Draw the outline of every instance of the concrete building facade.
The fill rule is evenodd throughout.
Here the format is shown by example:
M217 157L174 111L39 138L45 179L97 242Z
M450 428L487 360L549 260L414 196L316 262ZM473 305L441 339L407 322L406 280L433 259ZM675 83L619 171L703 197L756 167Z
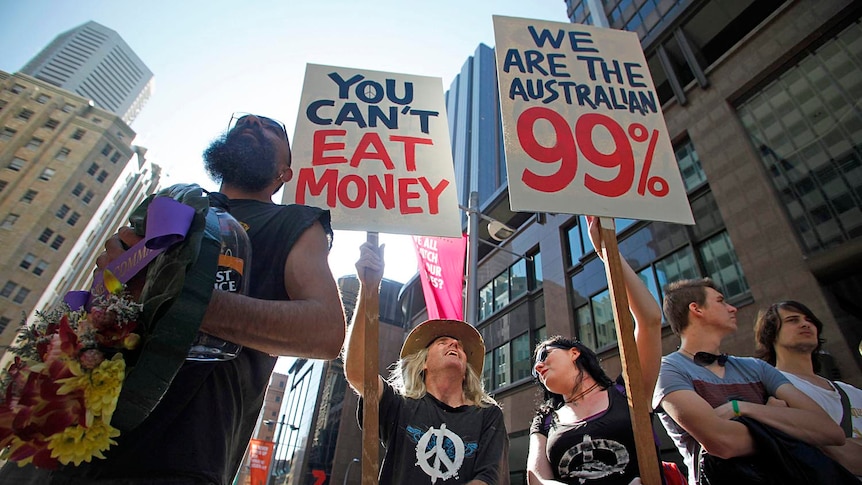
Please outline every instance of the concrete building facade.
M136 134L120 117L93 106L89 100L26 75L0 72L0 225L0 332L0 345L9 345L24 314L29 316L39 304L54 303L62 288L72 289L72 277L63 282L64 271L76 268L78 278L87 279L106 230L115 231L116 227L107 228L106 223L128 215L128 211L139 202L138 195L153 190L158 182L158 170L151 168L143 156L144 150L131 144ZM84 246L77 247L83 255L75 262L66 260L84 234ZM49 296L42 298L47 289Z

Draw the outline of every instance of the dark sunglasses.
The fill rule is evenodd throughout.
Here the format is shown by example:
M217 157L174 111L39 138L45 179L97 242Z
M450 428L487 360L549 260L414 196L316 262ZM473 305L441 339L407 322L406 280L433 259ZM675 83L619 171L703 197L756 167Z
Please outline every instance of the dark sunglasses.
M565 350L571 348L566 346L553 344L550 344L545 346L537 352L536 357L534 364L532 368L532 373L533 377L538 377L538 373L536 367L539 363L543 363L547 358L549 354L550 349L561 349Z
M285 126L282 122L274 119L245 112L237 112L233 113L229 122L228 131L230 131L237 126L245 124L249 116L253 116L257 118L265 128L269 129L276 132L280 135L284 136L285 140L289 142Z

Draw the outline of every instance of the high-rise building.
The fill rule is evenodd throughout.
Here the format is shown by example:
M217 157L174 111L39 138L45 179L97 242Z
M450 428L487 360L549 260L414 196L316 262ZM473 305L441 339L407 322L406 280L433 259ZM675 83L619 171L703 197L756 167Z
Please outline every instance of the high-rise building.
M22 317L59 301L59 296L69 289L83 289L104 240L141 200L141 195L153 192L158 182L159 169L146 162L144 149L131 145L136 133L117 115L93 106L90 100L23 74L10 74L0 71L0 275L0 346L9 344Z
M754 354L753 325L758 311L781 299L804 301L824 322L826 375L862 386L862 357L857 350L862 336L862 306L857 302L862 286L862 3L849 0L602 0L567 0L569 16L575 22L637 32L652 74L696 223L691 226L645 221L617 220L619 250L659 300L665 283L684 278L710 276L738 311L738 331L721 349L736 355ZM486 341L484 384L502 405L510 440L509 463L512 483L524 483L530 421L539 399L530 373L534 344L552 334L574 336L598 352L607 373L615 378L621 370L605 270L590 246L582 215L511 212L499 136L499 105L483 103L498 87L486 73L494 63L490 48L480 46L450 87L447 98L460 202L468 206L467 193L479 191L479 210L516 230L503 244L504 252L481 244L477 275L478 309L477 327ZM421 284L416 277L401 292L409 329L425 318ZM675 352L680 340L664 328L663 353ZM667 460L677 453L668 439L660 445ZM490 237L483 223L480 238Z
M95 106L120 116L127 124L131 124L153 91L153 74L122 38L114 31L94 21L90 21L58 36L22 68L20 72L50 84L67 90L94 101Z

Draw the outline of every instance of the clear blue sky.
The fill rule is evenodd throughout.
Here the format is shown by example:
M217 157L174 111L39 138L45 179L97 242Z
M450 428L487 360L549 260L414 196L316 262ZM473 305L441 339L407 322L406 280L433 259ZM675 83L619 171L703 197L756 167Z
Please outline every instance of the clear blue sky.
M148 148L148 159L162 166L166 173L164 184L195 182L209 188L216 188L202 170L200 153L213 138L226 128L232 111L256 112L281 120L293 132L306 63L312 63L440 77L446 90L479 43L494 46L492 18L494 14L567 22L564 0L440 0L421 2L382 0L278 0L266 1L180 0L147 2L119 0L0 0L0 45L4 46L0 69L14 73L60 33L92 19L118 32L155 75L155 92L131 127L139 134L134 143ZM416 271L415 257L408 236L380 235L386 246L386 277L405 283ZM353 263L366 233L337 231L330 262L335 277L354 273Z

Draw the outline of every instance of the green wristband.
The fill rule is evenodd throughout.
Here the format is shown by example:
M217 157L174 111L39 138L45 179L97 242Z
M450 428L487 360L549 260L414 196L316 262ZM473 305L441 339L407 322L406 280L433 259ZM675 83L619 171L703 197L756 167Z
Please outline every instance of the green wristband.
M733 411L735 416L739 417L741 414L739 408L738 401L736 400L732 400L731 402Z

